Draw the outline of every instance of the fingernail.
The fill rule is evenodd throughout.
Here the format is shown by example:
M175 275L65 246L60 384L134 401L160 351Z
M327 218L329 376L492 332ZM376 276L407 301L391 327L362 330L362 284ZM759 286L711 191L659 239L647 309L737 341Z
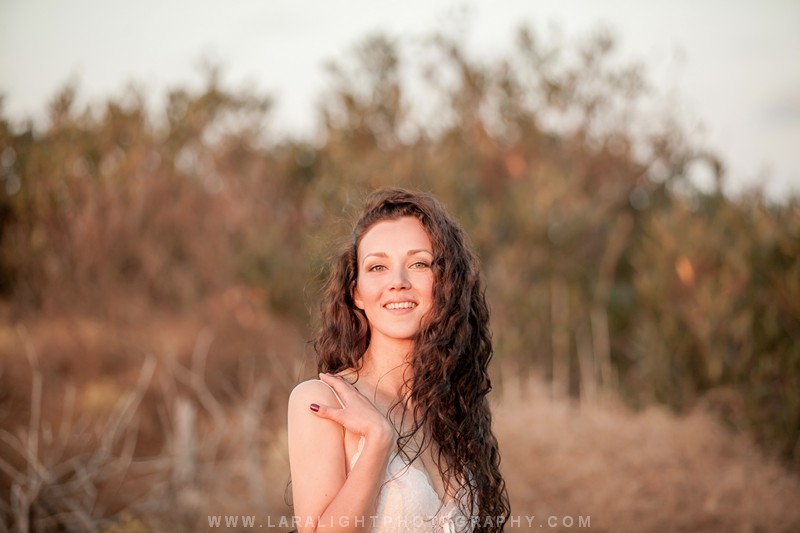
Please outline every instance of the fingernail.
M310 409L314 412L318 412L320 407L318 404L314 403L310 404Z

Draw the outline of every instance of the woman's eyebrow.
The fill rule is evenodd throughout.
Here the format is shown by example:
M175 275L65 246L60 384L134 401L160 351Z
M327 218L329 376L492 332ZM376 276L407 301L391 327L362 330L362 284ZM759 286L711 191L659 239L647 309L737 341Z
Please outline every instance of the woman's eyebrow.
M388 257L388 254L384 252L372 252L365 255L362 260L362 265L364 264L369 257L375 256L379 257L384 258Z
M365 255L364 258L365 259L372 256L384 257L388 257L388 254L385 252L372 252Z

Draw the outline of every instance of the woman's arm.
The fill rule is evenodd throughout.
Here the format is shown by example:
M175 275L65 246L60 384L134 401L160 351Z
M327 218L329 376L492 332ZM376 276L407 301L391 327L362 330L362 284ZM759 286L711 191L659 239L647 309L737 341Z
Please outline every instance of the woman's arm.
M312 380L300 384L293 390L289 400L288 417L288 442L294 510L300 532L315 531L320 524L328 531L369 531L377 500L394 440L394 434L390 424L381 413L351 385L341 378L323 374L319 376L334 389L346 406L342 409L331 389L320 381ZM344 444L345 429L365 437L364 447L355 466L348 477ZM320 406L316 412L311 409L311 403Z

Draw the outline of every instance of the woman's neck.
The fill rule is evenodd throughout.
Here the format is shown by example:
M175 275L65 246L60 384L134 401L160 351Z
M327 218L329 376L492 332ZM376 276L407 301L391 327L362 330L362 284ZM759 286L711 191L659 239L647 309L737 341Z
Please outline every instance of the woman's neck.
M413 343L409 341L403 342L387 342L382 339L373 339L363 357L363 365L359 373L368 381L376 396L382 397L396 401L403 395L406 382L410 379L409 355L413 348Z

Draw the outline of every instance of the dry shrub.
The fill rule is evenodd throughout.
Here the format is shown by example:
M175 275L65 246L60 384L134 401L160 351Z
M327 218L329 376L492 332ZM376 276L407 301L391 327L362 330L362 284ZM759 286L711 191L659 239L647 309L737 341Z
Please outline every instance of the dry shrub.
M538 382L523 382L512 376L507 377L495 413L495 422L503 460L501 467L507 482L512 503L512 516L522 516L521 525L527 528L526 515L536 516L532 529L536 530L554 516L560 530L567 530L562 519L571 516L576 530L579 516L589 516L592 531L741 531L788 532L800 529L800 480L785 471L778 462L765 456L746 434L734 434L720 425L715 417L699 408L685 416L677 416L660 407L650 407L636 413L609 396L591 404L551 396L546 386Z
M41 373L34 372L30 425L15 432L0 430L6 459L0 460L0 469L10 480L8 500L1 507L5 518L2 528L17 531L100 531L122 523L125 531L196 531L207 525L206 514L216 510L231 513L247 510L265 515L273 511L264 481L267 462L263 452L273 437L260 425L272 389L266 380L260 379L250 396L232 408L224 409L210 394L196 374L191 375L192 396L165 390L161 397L163 449L155 456L135 456L139 409L154 373L156 359L150 358L145 363L137 387L131 391L124 391L118 404L107 417L85 418L70 408L55 427L42 420L39 406L42 389ZM72 405L74 395L64 398Z
M264 314L260 291L235 287L211 296L191 314L177 315L155 310L138 320L73 315L16 317L0 329L0 388L3 394L0 416L0 531L100 531L113 526L125 531L199 531L207 523L206 515L215 512L286 513L281 497L289 477L273 478L274 464L285 456L285 442L273 428L283 428L289 387L299 373L303 346L300 334L289 325Z

